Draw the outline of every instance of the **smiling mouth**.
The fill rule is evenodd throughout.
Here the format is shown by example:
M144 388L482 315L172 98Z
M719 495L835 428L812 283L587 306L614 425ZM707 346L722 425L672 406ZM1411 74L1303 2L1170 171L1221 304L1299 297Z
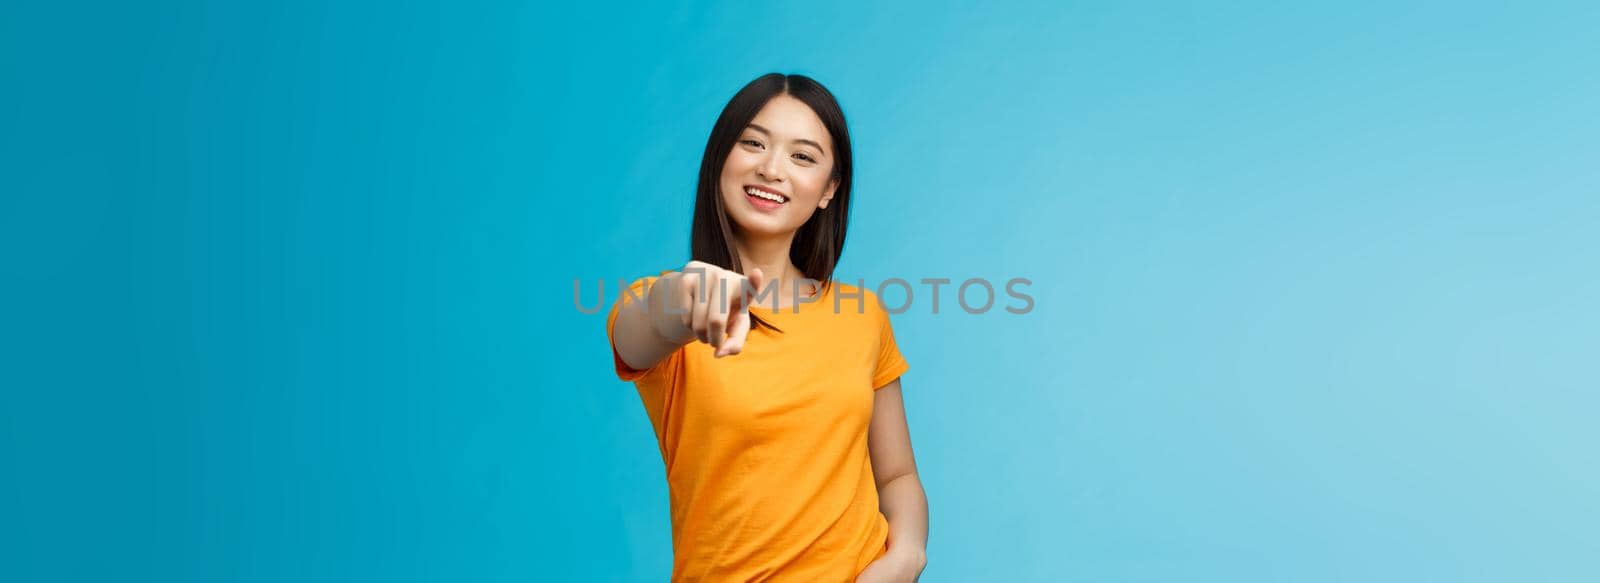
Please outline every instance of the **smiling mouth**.
M779 205L788 202L789 198L783 195L764 190L750 186L745 187L746 194L751 198L770 203L774 205Z

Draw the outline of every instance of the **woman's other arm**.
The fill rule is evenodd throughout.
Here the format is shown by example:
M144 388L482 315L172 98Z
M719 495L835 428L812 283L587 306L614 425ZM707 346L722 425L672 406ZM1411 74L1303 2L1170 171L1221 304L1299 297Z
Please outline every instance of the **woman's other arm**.
M868 437L869 453L880 501L880 509L889 522L888 551L885 555L872 563L857 578L858 583L873 581L915 581L927 563L926 546L928 527L928 507L925 493L918 476L902 399L900 380L896 380L876 390Z

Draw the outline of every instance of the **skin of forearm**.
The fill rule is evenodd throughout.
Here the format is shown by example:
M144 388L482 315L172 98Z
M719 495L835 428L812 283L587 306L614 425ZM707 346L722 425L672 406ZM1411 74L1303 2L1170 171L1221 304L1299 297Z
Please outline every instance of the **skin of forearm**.
M910 553L924 561L928 527L928 507L925 493L917 473L908 473L890 480L879 487L880 508L889 523L889 553Z
M693 339L692 334L683 334L685 328L678 317L667 310L664 301L659 301L662 295L670 292L671 285L675 283L678 274L674 272L657 280L655 284L646 287L638 301L629 302L622 307L618 315L616 326L619 353L628 365L637 369L649 368L672 351ZM660 332L664 328L677 335L669 337Z

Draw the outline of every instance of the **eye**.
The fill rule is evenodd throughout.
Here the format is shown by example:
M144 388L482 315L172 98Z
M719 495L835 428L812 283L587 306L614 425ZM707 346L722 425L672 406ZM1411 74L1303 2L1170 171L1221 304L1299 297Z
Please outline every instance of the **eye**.
M810 155L803 153L798 153L794 156L807 162L816 162Z
M758 141L750 139L746 139L739 142L739 143L747 145L754 147L761 147L761 145Z

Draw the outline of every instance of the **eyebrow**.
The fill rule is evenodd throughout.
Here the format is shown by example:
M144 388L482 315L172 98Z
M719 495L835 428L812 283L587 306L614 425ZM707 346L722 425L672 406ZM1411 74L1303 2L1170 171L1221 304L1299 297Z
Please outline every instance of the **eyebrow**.
M827 151L818 143L812 140L800 138L792 141L794 142L809 145L815 148L824 154L825 156ZM755 123L748 124L749 128L770 136L771 132L765 128Z

